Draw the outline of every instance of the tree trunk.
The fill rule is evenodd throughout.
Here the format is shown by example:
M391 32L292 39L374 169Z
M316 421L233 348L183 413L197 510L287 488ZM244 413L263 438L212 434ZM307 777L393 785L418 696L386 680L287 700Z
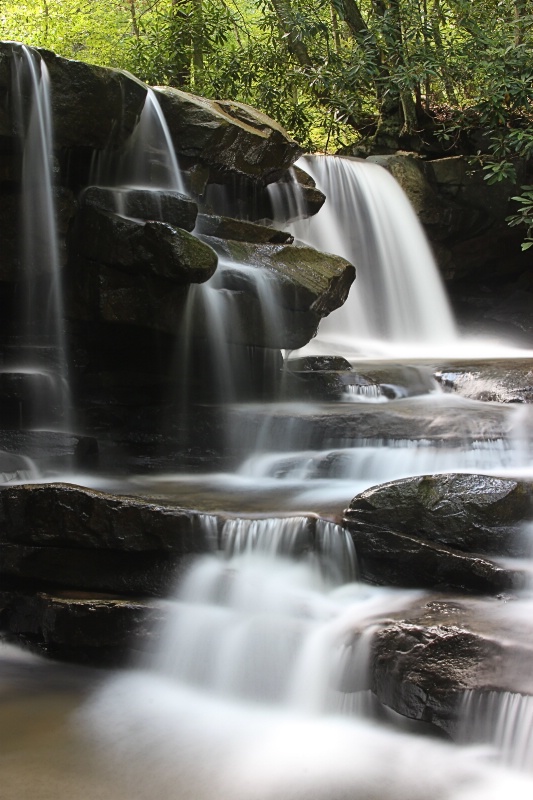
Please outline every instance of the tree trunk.
M455 106L457 105L457 98L455 92L454 86L447 67L443 43L440 30L440 22L442 17L442 13L440 7L440 0L434 0L433 5L432 21L431 26L432 34L441 67L441 71L447 99L449 103Z
M527 0L514 0L514 42L516 47L524 44L524 37L525 31L524 18L527 12L526 6L527 4Z
M289 51L294 55L298 62L303 67L312 67L313 63L305 43L299 38L292 22L292 10L289 0L271 0L271 2L276 14L281 28L287 40Z
M130 11L130 15L133 35L139 40L140 32L138 25L137 15L136 10L136 4L135 0L129 0Z
M193 84L195 92L201 93L204 82L204 30L203 7L203 0L194 0L194 13L192 35L192 64Z

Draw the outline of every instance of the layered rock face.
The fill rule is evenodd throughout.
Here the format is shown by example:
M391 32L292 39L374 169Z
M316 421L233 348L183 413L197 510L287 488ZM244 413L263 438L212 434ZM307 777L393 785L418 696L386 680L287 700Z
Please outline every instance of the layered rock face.
M45 266L34 255L31 280L23 276L24 244L31 235L23 224L23 184L34 93L48 84L53 137L53 183L50 189L56 208L60 278L64 288L63 327L75 415L85 427L133 426L146 408L164 407L185 395L182 383L189 385L191 376L174 369L177 350L187 362L206 365L192 377L199 399L217 400L217 390L210 374L212 367L211 317L215 312L227 330L232 363L247 377L240 387L248 399L264 392L262 369L256 371L251 362L270 364L269 385L279 369L279 348L301 347L313 336L321 318L344 302L355 273L353 266L340 259L290 245L288 234L248 220L272 217L267 185L282 179L302 150L273 120L243 104L208 100L166 87L153 91L127 73L70 61L47 51L32 51L13 42L0 44L0 90L4 99L0 121L0 219L3 241L0 257L0 306L3 312L0 330L6 362L17 369L21 310L29 280L43 297L50 289ZM12 379L4 405L12 409L11 418L26 417L26 393L17 390L20 381ZM272 283L270 298L277 324L267 321L258 283ZM48 370L55 354L42 340L36 369ZM169 175L168 164L172 148L180 160L183 175ZM219 200L229 188L236 200L228 215L219 211L229 205ZM321 194L306 181L316 211L321 203ZM159 105L159 112L145 124L147 109ZM250 269L244 278L237 268L244 258ZM191 289L209 283L207 294Z

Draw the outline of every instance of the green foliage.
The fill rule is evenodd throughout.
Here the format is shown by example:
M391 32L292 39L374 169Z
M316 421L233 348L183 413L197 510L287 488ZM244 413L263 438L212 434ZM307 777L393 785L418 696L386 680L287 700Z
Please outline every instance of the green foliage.
M65 56L128 69L150 84L170 84L211 97L224 97L252 104L279 120L307 149L335 149L383 131L392 136L421 133L427 126L437 133L444 149L453 149L468 128L482 129L484 142L480 151L488 184L512 178L517 162L530 159L533 153L531 110L533 106L532 16L526 12L527 3L514 0L281 0L24 0L20 2L0 1L0 37L24 40L27 44L48 47Z
M533 185L523 185L521 188L522 194L511 199L520 205L517 212L507 218L507 222L511 226L521 225L526 227L526 233L524 242L522 244L522 251L530 249L533 245Z
M0 38L22 41L31 46L39 46L51 49L67 57L114 66L121 66L127 61L130 21L127 11L127 4L113 0L25 0L21 2L0 2Z

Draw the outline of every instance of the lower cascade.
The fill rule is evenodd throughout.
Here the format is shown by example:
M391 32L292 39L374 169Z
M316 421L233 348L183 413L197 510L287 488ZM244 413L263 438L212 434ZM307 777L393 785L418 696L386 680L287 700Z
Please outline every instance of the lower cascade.
M382 615L391 615L416 598L413 594L382 589L355 582L338 586L325 578L319 562L297 562L257 550L222 558L206 557L190 568L170 602L159 651L138 669L107 681L76 715L73 724L84 729L117 781L118 788L134 798L161 797L234 798L287 796L293 798L342 798L354 795L370 798L427 797L430 793L445 798L471 798L498 797L505 790L527 798L532 782L488 763L488 753L464 750L404 730L393 713L371 696L368 663L371 636Z
M53 252L58 272L44 282L58 292L46 305L56 322L38 335L33 356L59 365L63 404L54 414L29 414L23 376L34 366L9 368L19 335L15 313L1 330L0 551L0 690L4 686L11 739L0 769L6 800L26 800L40 781L56 800L275 800L404 800L490 800L506 793L529 799L533 788L531 641L533 435L531 350L482 344L467 355L423 229L395 179L377 163L326 156L297 157L300 150L274 123L247 106L204 99L170 88L149 89L127 74L73 62L84 75L84 124L56 119L58 144L32 123L21 147L21 192L27 171L45 170L46 197L21 213L37 224L57 193L63 209L45 217L53 237L21 227L25 253L34 236ZM48 119L73 95L67 60L14 43L0 43L0 54L18 75L25 63L33 75L11 82L9 90L24 96L31 81ZM14 274L19 256L0 281L2 309L32 281ZM42 166L28 160L34 135L41 146ZM310 192L320 206L316 215L306 205ZM47 150L55 148L56 187ZM38 404L50 395L40 386Z

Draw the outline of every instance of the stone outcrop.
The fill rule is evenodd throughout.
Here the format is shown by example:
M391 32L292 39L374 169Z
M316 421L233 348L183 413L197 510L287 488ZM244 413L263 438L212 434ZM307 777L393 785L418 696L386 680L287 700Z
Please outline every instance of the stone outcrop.
M308 247L280 244L253 244L231 240L224 242L204 238L226 256L223 269L219 268L215 286L226 293L234 310L232 325L227 331L228 341L272 348L294 349L305 345L315 333L320 320L344 302L355 277L355 269L349 262L337 256L321 253ZM239 269L238 264L246 265L246 270Z
M529 667L532 654L529 629L516 624L513 618L513 606L500 600L473 601L464 597L449 596L431 597L422 606L402 613L399 619L382 623L373 640L370 670L372 689L380 701L408 718L433 723L453 738L461 738L460 724L462 707L468 693L509 692L526 695L533 695L533 684Z
M147 87L128 72L100 67L64 58L44 49L35 50L45 63L50 77L55 142L58 147L82 147L102 149L110 145L119 145L131 134L145 102ZM21 62L22 45L10 42L0 42L0 91L7 102L2 104L0 116L0 136L11 136L17 132L12 99L14 72L14 60ZM28 107L30 87L27 81L23 86L22 101Z
M192 553L200 553L216 547L216 541L209 541L194 512L129 498L122 498L72 486L57 484L6 487L0 491L0 514L2 531L0 535L1 573L3 580L19 585L36 584L98 592L111 592L123 595L162 595L174 578L183 559Z
M124 664L127 656L133 651L145 652L150 650L157 640L157 633L164 617L163 603L154 599L124 597L77 591L73 592L56 590L52 593L47 592L25 593L21 591L0 592L0 624L10 635L52 658L91 664L106 665Z
M177 154L206 165L217 174L227 172L265 182L277 177L293 163L302 152L298 144L289 138L284 130L266 115L242 103L211 100L193 95L170 87L158 87L157 95L171 131L173 143Z
M186 196L178 192L167 189L156 189L121 187L112 188L99 186L89 186L81 194L79 200L82 208L93 207L97 209L143 220L156 220L190 232L195 228L198 211L197 204Z
M268 243L279 244L292 243L293 239L291 234L268 226L218 215L200 214L197 219L195 232L198 234L222 239L263 244Z
M211 248L185 230L157 220L139 221L86 205L77 220L68 275L68 301L66 312L70 319L80 321L99 320L105 322L133 325L177 334L186 296L186 287L192 283L205 282L214 274L217 266L217 255Z
M148 404L158 420L162 407L185 395L173 363L177 351L189 350L184 361L198 365L193 378L195 399L213 400L213 357L206 344L212 314L194 314L188 301L191 285L207 282L217 270L217 255L199 235L253 243L257 246L290 244L289 234L246 221L255 202L256 220L273 218L267 184L288 178L288 170L302 150L275 121L243 104L205 99L166 87L149 94L149 88L127 73L61 58L53 53L0 42L0 95L5 99L0 110L0 226L3 244L0 257L0 349L11 347L10 336L19 337L20 311L27 281L22 270L24 237L32 235L22 228L22 142L26 127L23 118L30 106L31 81L22 71L26 59L32 62L37 75L46 68L49 74L54 135L52 158L61 278L65 293L63 309L73 404L79 419L103 429L112 420L125 431ZM239 393L247 399L263 395L265 380L258 369L250 369L251 348L269 349L256 357L257 363L280 365L277 349L302 345L315 333L320 318L343 301L354 270L347 265L343 275L325 258L321 266L325 281L315 281L320 256L285 253L275 275L286 286L277 335L266 335L256 290L236 291L231 295L242 308L238 326L225 320L223 327L240 331L229 338L230 362L250 380L240 382ZM179 180L167 181L165 151L159 134L135 155L147 161L137 176L129 175L127 167L147 96L159 102L185 176L183 182L190 197L158 186L179 185ZM36 379L21 379L17 357L8 360L19 370L4 382L3 404L13 425L36 413L28 409L26 388ZM50 290L47 261L35 259L31 280L36 295L44 297ZM45 374L57 367L48 359L48 341L41 341L32 354L31 370ZM228 186L239 200L221 213L211 199L226 196ZM324 197L300 174L317 210ZM268 382L273 386L279 381L279 368L269 370ZM94 185L95 175L103 185Z
M464 362L443 366L436 372L436 378L444 390L452 392L469 399L488 402L523 404L533 404L533 369L528 359L512 363L501 361L493 361L489 363L477 362L470 364ZM529 427L524 419L523 430L519 431L521 435L529 432Z
M529 544L519 530L533 518L532 487L530 483L479 475L448 474L410 478L371 488L355 498L345 513L345 523L350 530L359 556L362 576L373 582L490 593L496 593L526 585L526 576L517 568L503 566L497 559L524 556L529 553Z

